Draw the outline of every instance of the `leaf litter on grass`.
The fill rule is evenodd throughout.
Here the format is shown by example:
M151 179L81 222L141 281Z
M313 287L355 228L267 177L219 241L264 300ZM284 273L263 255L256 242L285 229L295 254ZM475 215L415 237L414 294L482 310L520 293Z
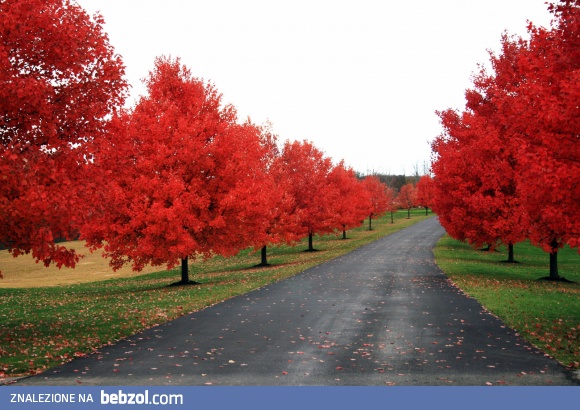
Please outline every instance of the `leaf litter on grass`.
M540 348L566 366L579 369L580 345L580 269L579 256L576 251L566 248L559 251L559 268L563 275L577 283L570 283L541 281L537 280L545 275L548 268L548 255L527 243L516 244L516 250L520 264L514 265L501 263L502 254L484 254L473 250L466 245L455 241L447 237L442 237L435 251L437 262L454 283L468 295L477 299L489 312L500 318L517 331L532 344Z

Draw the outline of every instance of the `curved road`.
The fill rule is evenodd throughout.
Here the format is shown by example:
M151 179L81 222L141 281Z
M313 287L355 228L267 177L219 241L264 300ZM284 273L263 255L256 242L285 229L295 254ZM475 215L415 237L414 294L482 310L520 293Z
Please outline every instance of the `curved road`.
M444 232L436 218L431 218L281 282L276 283L138 334L113 346L104 347L99 353L79 359L40 375L19 380L18 385L347 385L578 385L576 379L559 364L519 338L516 333L451 284L434 263L432 248Z

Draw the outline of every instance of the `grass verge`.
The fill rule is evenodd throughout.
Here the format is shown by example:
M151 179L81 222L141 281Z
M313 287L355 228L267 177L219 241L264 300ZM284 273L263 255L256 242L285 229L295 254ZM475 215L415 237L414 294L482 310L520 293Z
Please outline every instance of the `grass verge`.
M315 238L314 245L318 252L303 252L308 246L303 242L295 246L269 247L268 260L272 266L265 268L254 268L260 261L260 254L247 250L232 258L217 257L191 264L190 279L201 283L195 286L168 286L181 278L179 270L162 271L134 277L120 278L63 286L0 289L0 382L4 378L38 373L96 350L103 345L110 344L145 329L296 274L426 218L423 210L415 210L409 220L406 211L395 213L395 224L390 224L390 214L373 222L373 230L369 232L366 224L348 232L348 240L341 240L341 236L329 235Z
M558 257L560 275L575 283L552 282L539 279L549 275L549 255L526 242L515 245L515 259L520 263L510 264L504 262L507 258L507 252L486 252L475 250L468 245L444 236L436 246L435 255L437 263L450 279L467 294L475 298L488 310L499 317L508 325L517 330L522 337L568 367L579 368L580 363L580 255L574 250L566 247L560 251Z

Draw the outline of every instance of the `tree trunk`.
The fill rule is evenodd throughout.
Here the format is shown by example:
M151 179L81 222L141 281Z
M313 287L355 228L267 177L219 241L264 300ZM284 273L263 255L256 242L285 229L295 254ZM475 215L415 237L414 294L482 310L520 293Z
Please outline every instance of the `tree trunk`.
M391 223L394 224L394 213L393 211L389 212L391 213Z
M558 242L554 240L551 244L552 250L550 254L550 274L549 278L552 280L556 280L560 278L559 276L558 269L557 257L558 253Z
M507 262L510 263L515 263L514 254L514 245L511 243L509 243L508 248L508 258Z
M372 216L369 216L369 229L367 230L371 231L372 229Z
M263 246L261 250L261 266L268 266L267 257L267 246Z
M426 217L428 214L428 207L427 206L425 207L426 211Z
M314 251L313 244L313 233L311 232L309 233L308 242L308 251Z
M181 282L179 283L185 284L189 283L188 266L188 257L186 257L181 260Z
M574 283L559 275L557 257L559 248L559 244L557 240L553 240L550 244L552 249L550 253L550 273L548 277L540 278L544 280L557 281L570 283Z
M346 231L344 223L343 226L343 238L341 239L347 239L346 235Z
M408 208L408 218L406 219L411 219L410 213L410 209L412 208Z

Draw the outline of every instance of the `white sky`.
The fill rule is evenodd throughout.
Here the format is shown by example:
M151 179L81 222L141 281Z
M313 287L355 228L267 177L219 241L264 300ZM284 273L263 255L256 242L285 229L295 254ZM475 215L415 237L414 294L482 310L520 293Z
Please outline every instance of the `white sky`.
M527 19L537 25L548 26L551 17L543 0L415 0L411 1L375 0L285 0L77 0L91 15L99 10L106 22L105 28L111 43L124 60L128 80L132 86L132 99L145 92L141 81L153 67L155 57L162 55L178 56L196 77L211 81L223 95L223 101L237 106L240 122L248 116L259 125L269 118L281 140L308 140L338 163L342 158L346 164L363 173L378 172L409 175L431 157L429 142L441 132L436 110L464 107L464 92L477 65L488 61L487 49L498 49L502 32L526 36Z

